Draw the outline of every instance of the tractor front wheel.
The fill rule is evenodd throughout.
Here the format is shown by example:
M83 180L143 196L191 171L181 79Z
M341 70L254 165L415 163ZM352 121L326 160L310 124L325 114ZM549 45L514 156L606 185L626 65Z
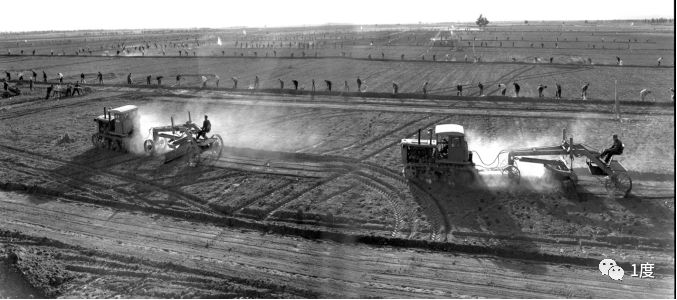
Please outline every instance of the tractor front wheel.
M519 169L515 166L513 165L509 165L502 170L502 173L508 176L509 180L517 184L519 184L521 176Z
M154 148L154 144L153 140L147 139L149 140L144 141L144 150L146 153L150 153L153 152Z

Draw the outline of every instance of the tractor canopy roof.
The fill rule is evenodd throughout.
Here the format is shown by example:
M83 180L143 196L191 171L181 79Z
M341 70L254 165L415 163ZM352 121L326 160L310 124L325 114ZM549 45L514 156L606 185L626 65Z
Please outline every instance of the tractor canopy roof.
M435 134L451 135L464 136L464 130L463 126L455 124L441 124L435 126Z
M122 114L127 113L138 109L137 108L135 105L126 105L124 106L123 106L116 108L110 110L111 113L118 113Z

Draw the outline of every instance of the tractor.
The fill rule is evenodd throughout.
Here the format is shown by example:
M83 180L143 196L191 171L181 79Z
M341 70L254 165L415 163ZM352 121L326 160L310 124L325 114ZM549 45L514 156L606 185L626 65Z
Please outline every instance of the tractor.
M128 152L129 150L131 137L135 129L139 127L138 108L133 105L126 105L121 107L110 109L104 107L104 114L94 119L98 127L98 131L92 135L92 143L97 148L109 149L113 151L122 152Z
M442 124L428 130L429 140L421 140L421 130L418 130L418 139L402 139L401 144L401 150L403 167L403 175L408 178L424 178L429 184L433 181L442 180L453 186L470 186L478 179L477 171L472 160L472 153L468 151L468 147L465 137L464 129L461 125L453 124Z
M220 135L214 133L211 137L197 138L201 128L192 122L190 112L188 112L188 121L182 124L175 124L174 117L170 117L171 125L167 126L154 127L149 130L149 135L152 135L152 139L147 139L144 143L144 151L148 153L155 154L165 153L165 163L167 163L187 155L189 159L188 162L190 166L194 166L199 162L206 162L218 160L222 154L223 146L223 140Z

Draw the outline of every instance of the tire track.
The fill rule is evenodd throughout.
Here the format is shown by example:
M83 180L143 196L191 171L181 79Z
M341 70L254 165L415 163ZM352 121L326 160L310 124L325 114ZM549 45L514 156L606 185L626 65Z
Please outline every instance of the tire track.
M30 157L36 157L42 160L46 160L54 162L63 166L67 166L86 173L104 175L109 176L124 181L137 184L157 192L167 194L170 196L183 201L192 206L204 212L212 214L214 211L201 202L203 201L197 197L179 192L176 191L172 188L156 184L151 181L133 176L119 174L109 171L96 169L91 167L55 158L45 155L35 153L17 148L4 145L0 145L0 148L7 152L11 152Z

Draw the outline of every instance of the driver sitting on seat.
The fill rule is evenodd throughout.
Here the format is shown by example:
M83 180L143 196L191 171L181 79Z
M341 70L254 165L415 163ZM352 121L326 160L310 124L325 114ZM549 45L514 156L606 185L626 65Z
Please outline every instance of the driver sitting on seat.
M196 139L199 139L200 137L201 136L207 139L206 134L210 132L211 128L211 124L209 120L207 115L205 115L205 116L202 128L198 133Z
M445 138L443 138L441 142L440 142L443 146L440 151L440 154L442 158L447 158L448 154L448 140Z
M619 155L623 153L624 146L623 144L618 137L616 133L612 136L613 140L613 145L609 148L605 149L600 155L600 159L603 159L606 164L608 165L613 155Z

